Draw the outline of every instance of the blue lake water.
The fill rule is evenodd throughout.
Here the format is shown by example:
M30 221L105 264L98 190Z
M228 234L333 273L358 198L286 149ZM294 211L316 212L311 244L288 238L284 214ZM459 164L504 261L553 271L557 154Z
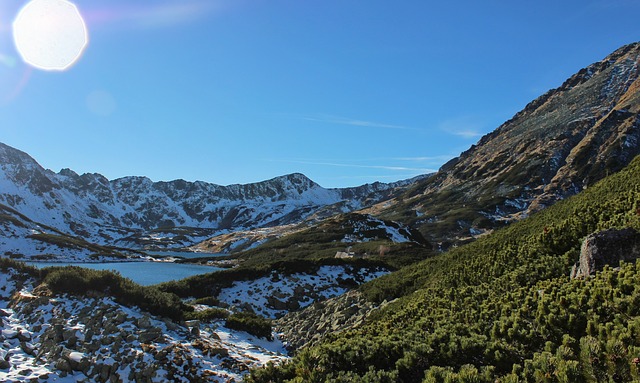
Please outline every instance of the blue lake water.
M99 270L113 270L117 271L124 277L129 278L141 285L150 285L175 280L183 279L195 275L203 274L221 270L221 268L210 266L186 264L182 264L167 262L121 262L99 263L84 263L26 262L29 264L39 268L54 266L66 266L70 265Z

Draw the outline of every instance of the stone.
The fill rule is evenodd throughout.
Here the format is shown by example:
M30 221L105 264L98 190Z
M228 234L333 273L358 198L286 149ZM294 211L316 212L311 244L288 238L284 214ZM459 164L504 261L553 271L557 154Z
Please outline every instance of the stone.
M163 318L163 322L169 331L176 331L180 329L179 326L169 319L165 318Z
M6 370L10 368L11 366L10 362L4 359L0 359L0 370Z
M158 361L165 361L170 350L166 349L162 349L164 350L161 350L154 355L154 359Z
M161 330L157 328L153 328L146 331L139 332L138 339L141 343L147 343L158 339L162 334Z
M68 360L64 358L59 358L55 363L54 365L57 370L64 372L71 372L72 370L71 366Z
M151 322L149 317L147 316L143 316L137 320L137 327L143 329L151 327Z
M64 333L64 328L62 324L54 324L53 327L54 334L53 338L54 342L59 343L61 343L64 339L63 335Z
M70 338L74 336L75 336L75 330L71 329L67 329L63 331L63 340L66 341Z
M101 347L101 342L97 339L89 343L85 343L85 349L91 352L94 352L100 349Z
M26 376L32 373L32 370L27 368L28 369L26 369L21 370L17 373L22 376Z
M128 318L126 313L120 312L115 316L114 320L117 324L121 324L125 322L127 319Z
M67 347L72 348L73 348L76 346L78 339L74 333L67 341Z
M90 342L92 339L94 335L94 331L91 329L87 329L85 333L85 342Z
M119 330L116 324L112 323L109 323L106 327L105 325L104 332L107 334L114 334L119 332Z
M601 270L607 265L614 267L618 267L621 261L630 261L640 258L640 233L630 227L625 229L611 229L591 234L583 241L579 262L572 268L571 275L572 278L585 277L592 275Z
M268 296L267 299L267 306L272 308L276 310L286 310L288 305L284 302L276 298L275 294L272 296Z
M104 382L105 381L109 378L111 372L111 368L110 366L105 364L104 366L103 364L100 374L100 380Z
M23 341L19 343L21 348L26 354L33 356L35 356L35 354L34 347L27 343Z

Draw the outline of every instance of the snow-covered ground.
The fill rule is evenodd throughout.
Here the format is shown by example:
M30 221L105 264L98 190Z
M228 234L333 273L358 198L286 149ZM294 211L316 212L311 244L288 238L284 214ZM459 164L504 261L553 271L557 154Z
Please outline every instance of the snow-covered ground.
M213 382L225 382L240 381L249 368L261 366L269 362L279 362L287 358L285 349L277 337L272 341L257 338L246 333L225 328L222 322L196 324L200 331L151 316L135 308L125 307L108 298L79 298L67 296L42 296L29 282L23 283L18 273L11 271L0 273L0 382L26 382L37 381L60 382L92 382L105 377L127 382L139 377L147 378L154 382L191 381L196 377ZM8 301L13 295L14 303Z
M218 299L232 306L247 304L258 314L271 318L281 317L292 309L296 309L306 307L315 301L330 298L343 294L356 284L360 284L376 278L388 273L388 270L381 268L355 268L351 266L323 266L314 274L299 273L288 275L282 275L274 271L270 276L248 281L242 281L234 282L233 286L221 290Z
M345 235L341 241L345 243L349 243L366 242L379 239L387 239L395 243L402 243L414 241L414 236L411 229L407 226L398 222L388 221L384 221L367 214L368 215L357 215L361 219L351 219L342 225L342 228L347 228L353 232ZM372 232L380 232L374 236L371 235Z

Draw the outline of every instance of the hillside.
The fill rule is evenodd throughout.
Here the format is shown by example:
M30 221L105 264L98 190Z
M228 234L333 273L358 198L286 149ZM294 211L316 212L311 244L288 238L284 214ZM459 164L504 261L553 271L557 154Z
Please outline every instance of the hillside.
M461 244L479 234L500 226L504 223L519 219L589 187L605 176L621 169L640 152L640 43L634 43L619 49L601 61L588 66L569 78L560 87L551 90L530 103L521 111L459 156L445 164L434 176L420 182L391 203L386 203L366 211L387 219L398 220L420 229L427 239L445 249L452 244Z
M640 228L640 156L624 170L559 203L481 239L375 280L362 286L359 293L372 303L395 300L369 315L364 324L340 333L328 334L323 343L300 351L294 359L277 368L272 367L253 371L250 382L283 382L288 381L323 382L561 382L636 381L638 372L640 315L640 267L634 263L622 263L619 268L606 267L592 278L569 279L570 270L578 260L582 240L591 233L613 228Z

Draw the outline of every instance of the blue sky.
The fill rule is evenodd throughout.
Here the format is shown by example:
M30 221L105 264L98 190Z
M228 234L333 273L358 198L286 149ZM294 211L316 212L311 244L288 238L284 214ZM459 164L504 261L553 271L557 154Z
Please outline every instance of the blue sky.
M224 185L259 181L299 171L325 187L353 186L376 181L390 182L433 171L514 115L534 98L562 83L567 77L625 44L640 40L640 0L521 1L335 0L143 0L75 0L87 24L90 40L81 59L65 72L42 72L23 63L14 46L10 24L25 1L3 0L0 4L0 141L32 154L44 167L57 171L67 166L79 173L98 172L112 179L129 175L145 175L156 181L177 179L200 180Z

